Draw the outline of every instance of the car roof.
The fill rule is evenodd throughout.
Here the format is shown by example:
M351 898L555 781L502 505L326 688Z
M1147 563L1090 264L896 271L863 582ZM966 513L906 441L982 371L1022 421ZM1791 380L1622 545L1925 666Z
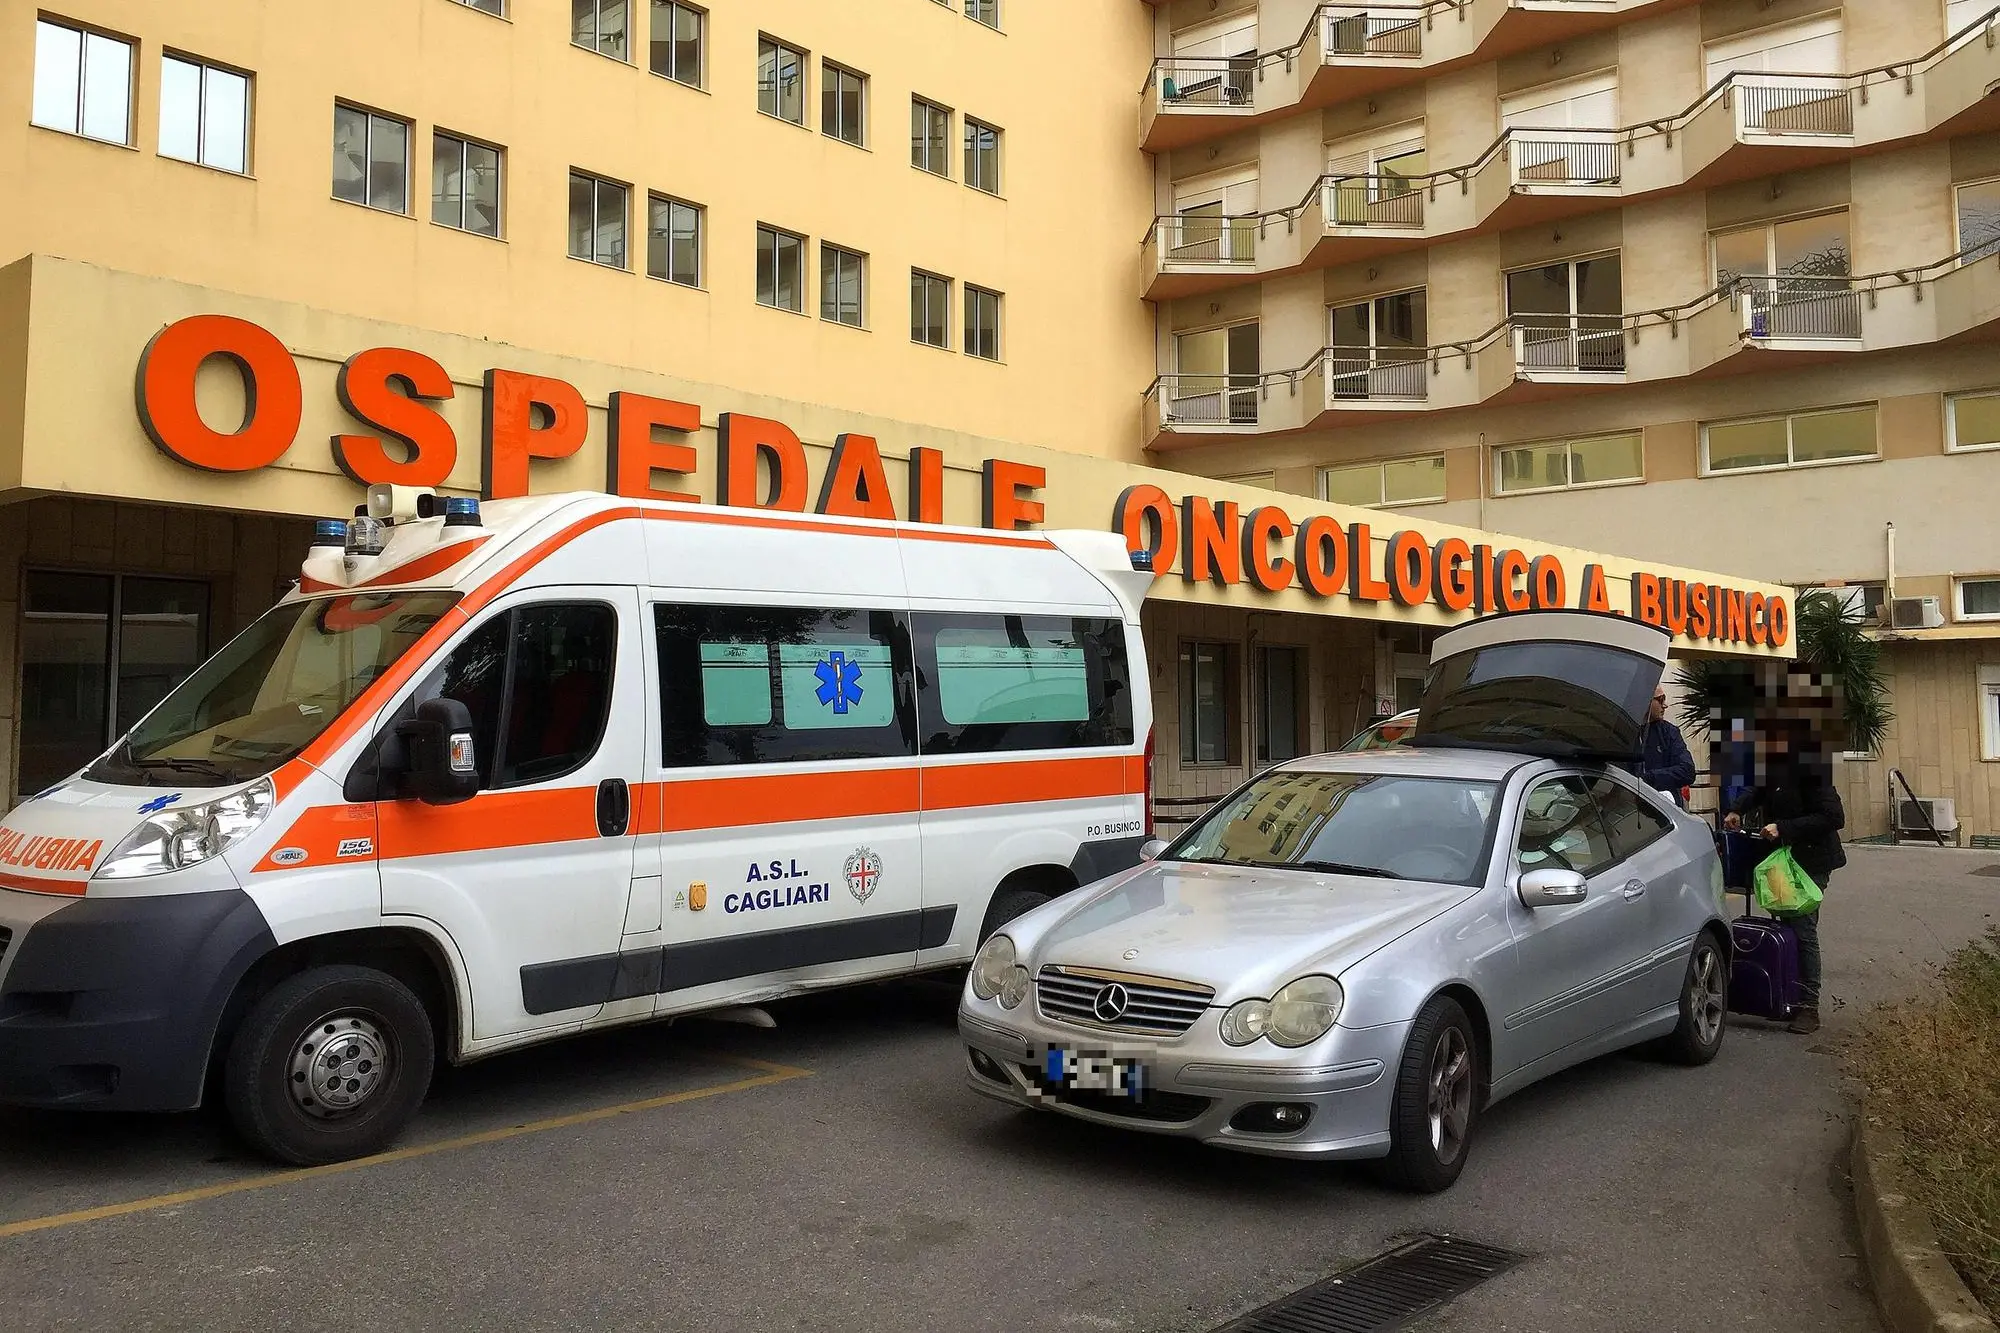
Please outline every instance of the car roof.
M1526 754L1482 749L1405 746L1365 751L1337 751L1303 757L1278 766L1277 771L1304 772L1379 772L1386 776L1398 774L1425 777L1445 777L1479 781L1499 781L1524 764L1544 762Z

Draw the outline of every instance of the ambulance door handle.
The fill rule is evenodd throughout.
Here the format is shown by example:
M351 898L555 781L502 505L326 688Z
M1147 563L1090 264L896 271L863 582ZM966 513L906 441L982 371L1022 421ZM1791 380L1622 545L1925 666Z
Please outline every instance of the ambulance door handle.
M601 836L616 837L624 835L628 827L631 807L628 785L623 779L609 778L600 782L597 791L596 811L598 828Z

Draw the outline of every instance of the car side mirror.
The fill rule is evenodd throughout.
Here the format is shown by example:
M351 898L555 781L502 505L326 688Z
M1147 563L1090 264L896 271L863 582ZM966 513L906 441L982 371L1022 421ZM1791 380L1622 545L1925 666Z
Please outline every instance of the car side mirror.
M481 789L470 714L463 701L440 696L418 705L415 717L398 723L397 731L404 744L407 759L403 791L430 805L451 805L470 799Z
M1151 838L1142 844L1138 852L1139 860L1144 861L1153 861L1165 850L1168 845L1167 841L1157 838Z
M1543 867L1526 872L1521 876L1517 892L1522 904L1529 909L1544 907L1571 905L1584 901L1588 893L1584 876L1572 870L1556 867Z

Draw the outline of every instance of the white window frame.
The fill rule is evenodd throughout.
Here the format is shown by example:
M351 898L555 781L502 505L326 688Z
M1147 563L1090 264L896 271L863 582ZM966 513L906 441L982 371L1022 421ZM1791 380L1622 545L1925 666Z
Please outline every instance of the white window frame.
M1980 390L1968 390L1945 394L1945 431L1947 452L1960 453L1976 453L2000 450L2000 440L1984 443L1960 445L1957 434L1956 409L1960 399L1993 398L2000 399L2000 387Z
M992 18L990 23L974 14L975 0L966 0L962 10L967 19L994 32L1004 32L1003 0L977 0L982 7L990 7Z
M196 128L196 153L192 158L171 154L162 146L157 147L160 156L232 175L249 176L252 170L255 77L251 72L178 50L166 49L161 52L161 121L165 122L166 64L171 62L192 68L196 73L198 88L195 106ZM240 167L225 166L209 160L208 139L210 80L211 73L241 80L243 85L243 113L241 131L242 163ZM165 135L157 135L156 146L163 144Z
M1646 483L1644 430L1634 429L1626 431L1612 431L1552 438L1529 439L1496 445L1492 448L1491 495L1493 499L1509 499L1521 496L1637 485ZM1577 443L1613 438L1628 435L1639 438L1639 472L1637 476L1580 482L1574 481L1574 447ZM1503 489L1501 455L1513 449L1542 448L1557 445L1564 446L1566 481L1560 484L1507 489Z
M486 14L493 17L503 19L507 18L506 7L506 0L456 0L462 7Z
M132 39L53 16L37 15L35 22L36 40L33 60L38 64L40 57L40 30L45 27L75 34L77 38L76 87L74 126L52 124L33 118L35 72L30 74L30 100L31 124L53 132L123 147L135 147L136 94L139 52L139 43ZM90 45L93 39L116 44L124 49L126 70L122 138L110 139L90 133L84 128L88 123L89 63Z
M762 103L762 89L758 87L758 113L774 120L801 128L809 128L814 97L811 75L812 52L770 33L759 33L756 58L760 66L766 44L774 48L774 109L766 109ZM794 121L783 113L782 64L787 53L796 59L800 89L800 118Z
M1712 282L1720 283L1718 243L1721 238L1761 230L1764 237L1764 272L1757 274L1743 274L1744 278L1758 277L1773 278L1784 276L1777 273L1776 230L1779 225L1838 215L1847 219L1845 231L1848 243L1849 267L1853 269L1853 218L1851 208L1845 205L1835 208L1814 210L1727 227L1708 233L1708 268Z
M1361 507L1372 508L1406 508L1447 502L1448 494L1442 493L1436 496L1409 500L1389 501L1386 497L1386 467L1393 464L1429 461L1434 459L1445 463L1444 471L1448 471L1448 461L1445 451L1432 452L1320 467L1316 477L1318 497L1324 503L1348 503L1332 500L1328 495L1327 481L1329 473L1359 471L1368 467L1376 468L1377 475L1377 494L1383 498Z
M697 23L694 79L682 78L679 73L665 73L653 67L651 46L654 28L660 14L653 0L645 0L648 12L648 47L646 67L649 73L688 88L701 89L706 88L709 51L709 13L706 8L676 0L673 7L694 14ZM671 42L671 28L668 36Z
M1952 586L1952 611L1954 620L1967 623L1989 623L2000 621L2000 612L1982 613L1968 613L1965 609L1964 593L1966 584L2000 583L2000 572L1992 573L1954 576Z
M2000 762L2000 665L1981 664L1977 668L1977 686L1980 707L1981 757L1983 762Z
M566 235L566 252L570 259L618 272L630 272L632 258L632 203L633 187L629 183L571 166L566 179L565 212L565 233L569 230L570 218L567 193L568 187L579 179L590 182L592 192L591 255L579 255L569 248L569 239ZM621 225L619 242L623 257L617 262L596 258L596 250L604 216L603 193L607 188L621 192Z
M363 147L363 200L346 200L336 192L331 194L334 200L393 216L416 217L414 184L417 147L417 126L412 119L336 97L336 133L340 108L365 117L365 135ZM373 156L374 132L378 121L400 125L404 131L403 202L400 208L391 209L374 202ZM329 182L331 192L335 182Z
M694 290L701 290L705 288L707 223L706 207L685 198L656 191L648 191L646 203L647 258L642 270L649 278ZM651 263L651 245L653 233L653 209L660 204L667 204L669 208L678 207L691 210L695 219L694 238L694 282L685 282L677 277L652 272ZM671 258L671 236L669 236L669 250Z
M635 0L627 0L625 8L625 23L623 33L624 55L616 55L604 49L605 35L603 21L607 0L592 0L593 40L588 46L577 38L572 14L571 45L623 64L632 64L635 44L635 24L632 11Z
M764 233L771 233L772 277L772 301L762 300L762 293L753 290L754 303L761 308L809 318L807 303L814 289L811 256L812 239L805 233L793 232L788 228L759 221L756 225L755 241L756 251L753 262L753 289L756 280L755 265L761 262L764 251ZM799 259L798 290L799 304L796 308L780 303L779 254L780 242L785 239L796 241Z
M961 334L963 341L961 349L968 356L997 364L1004 361L1005 295L997 289L967 282L961 286L960 297ZM972 330L963 326L972 316L976 298L991 298L993 313L993 351L991 356L975 350L971 338L967 336Z
M872 128L870 77L865 73L844 63L821 57L820 63L821 113L821 136L858 148L867 149ZM843 78L850 78L856 81L859 87L858 107L859 123L855 128L855 137L851 138L826 125L824 113L824 97L828 82L836 82Z
M911 344L936 350L953 351L951 337L953 318L957 303L954 299L955 280L946 275L913 266L911 270L912 330ZM916 336L914 301L919 277L925 281L926 305L925 317L928 323L928 295L933 290L930 284L941 284L944 298L943 316L939 326L942 331L943 342L934 342Z
M821 321L859 330L867 330L869 314L868 287L871 265L868 253L823 239L820 243L820 264L819 317ZM841 262L851 259L855 261L856 283L855 318L851 322L840 317L838 293L836 289L835 313L831 316L827 313L826 284L830 278L838 285Z
M506 188L508 176L507 154L504 146L439 126L432 126L432 177L433 185L430 221L435 225L466 234L497 240L506 240ZM467 148L485 148L495 153L496 186L495 195L497 211L495 230L489 233L462 224L468 210L468 196L465 186ZM436 215L435 192L436 150L438 137L450 139L459 144L459 223L440 221Z
M1880 402L1863 402L1796 412L1757 415L1702 422L1700 426L1700 476L1728 477L1877 462L1882 461ZM1860 410L1865 408L1874 410L1876 425L1876 451L1872 454L1847 458L1827 459L1717 470L1711 467L1709 453L1709 433L1712 427L1740 425L1772 420L1783 420L1788 424L1786 433L1788 460L1793 452L1792 423L1800 419Z
M994 197L1001 197L1004 192L1004 145L1006 137L1004 129L988 121L964 113L960 117L961 128L960 137L962 153L968 157L974 156L967 139L979 130L991 132L993 139L992 162L994 181L991 189L973 180L969 162L960 164L965 173L964 183L967 187Z
M942 169L917 161L913 150L910 164L912 168L941 179L952 179L951 163L954 143L957 142L962 153L962 139L955 140L953 133L953 124L957 116L954 108L921 94L913 93L911 102L913 113L920 106L928 112L942 112L944 121ZM928 119L926 125L926 142L928 139Z
M1500 122L1503 133L1515 128L1531 131L1580 131L1586 133L1601 133L1617 129L1622 107L1618 74L1615 69L1544 83L1502 95L1499 99ZM1567 122L1567 112L1564 124L1529 124L1509 126L1508 117L1559 105L1567 106L1582 97L1595 96L1606 92L1613 94L1611 124L1607 126L1578 126Z

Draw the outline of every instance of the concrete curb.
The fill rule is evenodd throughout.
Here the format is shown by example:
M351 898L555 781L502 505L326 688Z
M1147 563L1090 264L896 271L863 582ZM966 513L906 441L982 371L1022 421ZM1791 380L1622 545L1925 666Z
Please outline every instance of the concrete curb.
M1852 1141L1851 1170L1863 1256L1879 1308L1890 1333L2000 1333L2000 1327L1982 1311L1939 1247L1928 1215L1901 1191L1901 1136L1874 1117L1864 1098Z

